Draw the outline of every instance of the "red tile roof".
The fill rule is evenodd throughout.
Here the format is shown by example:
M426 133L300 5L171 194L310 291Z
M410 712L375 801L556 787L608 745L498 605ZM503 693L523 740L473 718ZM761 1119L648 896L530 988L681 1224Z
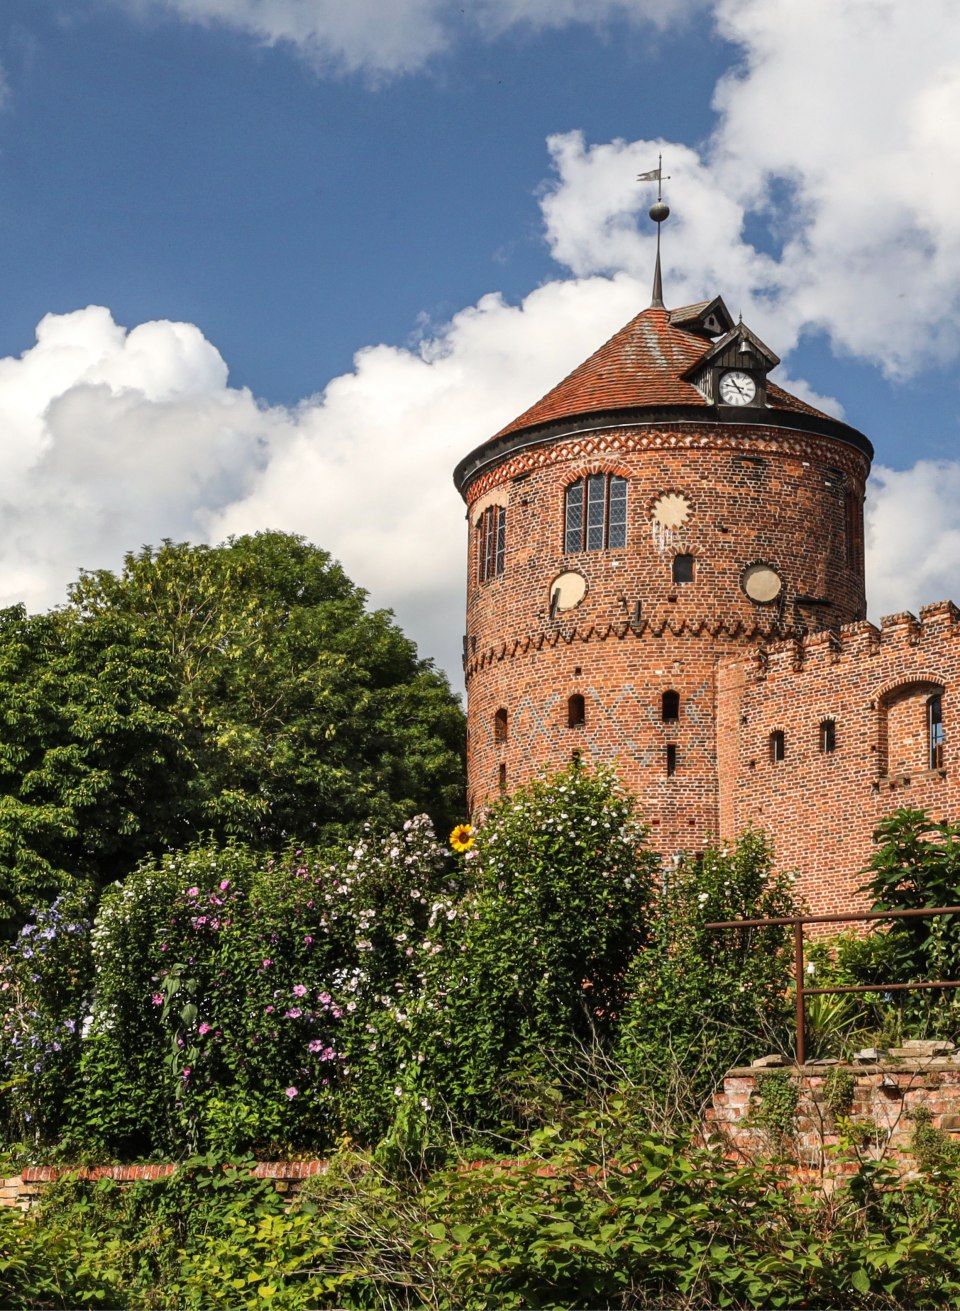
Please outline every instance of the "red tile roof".
M645 309L539 401L495 435L495 440L516 432L590 414L638 408L681 405L707 408L708 403L696 387L682 377L711 349L712 343L671 323L671 317L686 316L685 311L668 311L662 308ZM771 383L767 384L767 402L771 408L828 417Z

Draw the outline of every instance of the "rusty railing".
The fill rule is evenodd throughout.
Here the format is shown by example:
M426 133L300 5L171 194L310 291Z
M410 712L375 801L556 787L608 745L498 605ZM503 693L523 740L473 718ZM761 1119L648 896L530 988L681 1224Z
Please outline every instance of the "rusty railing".
M803 1066L806 1061L805 1020L805 997L817 995L878 992L883 993L918 989L949 988L960 987L960 980L928 982L849 985L830 987L805 987L803 927L808 924L826 924L852 922L864 922L876 919L918 918L960 913L960 906L951 906L891 911L875 911L834 915L812 915L712 922L704 926L711 930L758 927L792 926L794 930L796 989L796 1064Z

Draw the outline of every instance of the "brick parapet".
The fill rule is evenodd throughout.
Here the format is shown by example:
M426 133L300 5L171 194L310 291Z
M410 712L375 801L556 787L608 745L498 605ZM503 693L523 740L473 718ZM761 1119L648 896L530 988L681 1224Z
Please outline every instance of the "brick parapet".
M789 1066L770 1071L747 1067L730 1070L723 1082L723 1090L715 1093L704 1115L703 1136L720 1140L729 1160L742 1164L770 1156L792 1155L796 1165L812 1175L835 1177L856 1170L857 1163L838 1159L842 1131L827 1102L830 1071L839 1069L853 1076L852 1097L841 1115L873 1130L873 1137L864 1150L868 1157L885 1160L906 1174L916 1167L909 1147L918 1109L929 1111L931 1127L951 1135L960 1135L960 1060L946 1059L883 1061L871 1065ZM796 1087L799 1094L791 1132L775 1141L757 1117L763 1103L758 1079L769 1073L786 1076Z
M836 633L820 633L767 644L757 652L721 660L718 675L718 716L737 732L720 777L722 835L730 839L747 827L761 828L773 836L779 867L798 870L800 895L819 913L846 912L868 904L859 891L873 848L872 834L878 822L900 806L926 809L936 817L960 815L956 689L960 683L960 611L949 601L922 607L919 617L907 612L883 618L878 626L863 621L845 625ZM932 756L927 718L929 698L941 696L943 740L938 760ZM783 759L774 759L772 734L783 733ZM824 750L823 724L833 723L833 749Z

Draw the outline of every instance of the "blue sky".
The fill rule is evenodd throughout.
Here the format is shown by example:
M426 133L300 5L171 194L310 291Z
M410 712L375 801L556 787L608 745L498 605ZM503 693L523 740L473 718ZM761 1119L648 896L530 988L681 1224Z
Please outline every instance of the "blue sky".
M960 28L948 0L805 0L475 0L470 8L432 0L66 0L5 0L0 19L0 265L4 295L0 340L0 603L56 604L79 567L116 566L125 550L167 536L205 541L260 527L292 528L322 544L456 677L463 607L462 509L448 479L455 460L541 394L649 300L651 191L633 180L663 149L673 216L665 232L665 299L674 305L719 292L784 358L783 383L836 411L872 437L880 466L869 513L873 613L960 594L960 466L956 465L960 268Z

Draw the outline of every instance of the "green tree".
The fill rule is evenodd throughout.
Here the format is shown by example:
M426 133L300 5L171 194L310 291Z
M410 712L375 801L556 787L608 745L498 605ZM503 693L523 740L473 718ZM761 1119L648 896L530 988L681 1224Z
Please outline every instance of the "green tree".
M462 814L464 719L445 677L423 660L386 611L369 611L365 597L326 552L293 535L265 531L211 547L169 543L128 555L120 572L84 572L72 587L65 608L29 618L20 607L0 613L0 900L6 917L22 918L30 903L77 881L102 884L121 876L143 857L182 845L199 833L240 839L265 850L296 836L319 844L339 839L364 820L387 826L428 805L441 825Z

